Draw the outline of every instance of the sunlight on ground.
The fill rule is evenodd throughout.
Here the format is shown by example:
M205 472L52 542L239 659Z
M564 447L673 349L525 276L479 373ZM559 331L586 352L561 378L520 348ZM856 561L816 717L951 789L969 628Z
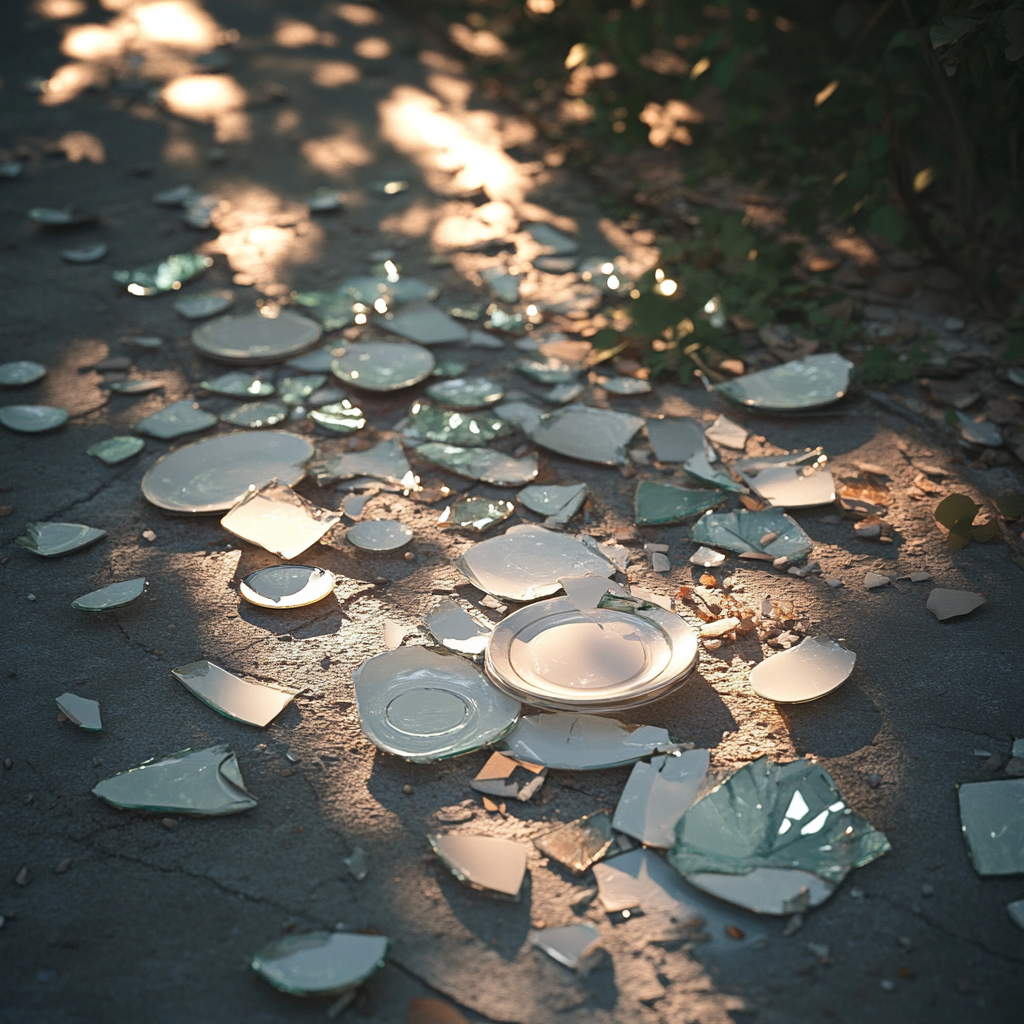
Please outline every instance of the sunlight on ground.
M380 23L383 19L379 11L369 5L354 3L340 3L335 6L334 13L338 18L356 26L364 27Z
M103 142L94 134L85 131L78 130L65 133L58 141L58 144L62 149L67 160L73 163L84 161L100 164L104 163L106 159L106 154Z
M359 130L354 126L346 126L336 133L328 136L310 139L303 142L300 148L302 155L310 166L328 176L336 179L345 177L355 168L369 164L374 159L373 154L361 140Z
M310 23L291 18L279 18L276 24L273 39L276 45L288 48L299 48L316 45L328 47L336 46L338 42L337 36L333 33L320 30Z
M323 88L336 88L356 83L361 79L360 69L351 63L340 61L323 61L316 64L311 75L311 80L314 85Z
M384 38L377 36L370 36L356 42L353 47L353 52L360 58L371 60L377 60L387 58L392 52L391 44Z
M181 117L200 122L214 124L216 142L248 142L251 137L250 116L243 111L248 99L246 92L232 76L223 74L200 74L184 76L174 79L165 86L160 95L168 110Z

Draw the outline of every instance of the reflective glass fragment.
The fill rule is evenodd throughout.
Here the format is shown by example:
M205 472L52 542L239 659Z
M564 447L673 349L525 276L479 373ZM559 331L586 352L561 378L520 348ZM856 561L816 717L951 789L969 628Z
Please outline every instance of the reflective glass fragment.
M61 257L67 262L78 264L90 264L99 261L107 255L109 248L106 243L98 242L90 244L86 244L76 247L61 250Z
M331 366L332 372L345 383L367 390L385 392L412 386L427 378L434 369L435 359L429 350L421 346L403 342L365 342L346 346L344 354L335 358Z
M704 453L705 449L704 431L700 423L688 417L659 417L645 420L648 435L657 461L667 463L684 462L696 455Z
M715 444L741 451L745 448L746 441L750 432L740 425L730 420L723 415L719 415L712 425L705 430L705 436Z
M367 422L361 410L345 398L339 402L330 403L310 411L309 418L319 426L334 433L343 434L353 433L363 428Z
M129 379L121 381L111 381L107 386L113 391L122 394L134 395L139 394L146 394L164 388L163 382L157 379Z
M474 889L494 892L517 899L521 888L526 869L527 849L524 845L507 839L478 835L449 835L428 835L429 841L435 853L458 880Z
M275 388L273 383L247 371L229 371L217 377L202 381L199 386L208 392L238 398L262 398L274 394Z
M535 485L525 488L517 494L517 499L520 503L536 513L552 519L559 524L567 524L582 507L588 496L588 487L585 483L574 485Z
M405 524L395 520L374 520L359 523L347 530L345 537L352 544L361 549L374 552L389 552L398 550L406 546L414 537L412 529Z
M313 374L294 377L290 376L280 379L277 384L277 391L279 399L291 407L305 404L308 398L326 383L327 379L326 374Z
M724 513L707 513L697 521L691 530L691 538L697 543L720 547L742 554L752 552L766 555L772 558L785 557L790 561L796 561L810 554L814 547L811 539L792 518L779 510L769 509L761 511L743 511ZM762 544L762 540L769 537L773 538Z
M394 484L404 483L411 477L411 470L400 442L396 440L387 440L363 451L349 452L319 457L310 464L310 472L321 487L339 481L362 476L371 477Z
M299 355L314 346L322 334L322 327L311 319L285 308L274 317L266 317L259 312L237 315L225 315L202 325L192 332L192 342L197 350L215 361L230 363L262 364L278 362Z
M187 319L204 319L221 313L232 307L235 301L235 293L229 289L217 289L204 292L183 296L174 301L174 309L178 314Z
M527 936L531 944L542 950L555 961L574 971L586 957L600 946L600 932L590 923L581 923L566 926L531 930Z
M715 567L724 563L726 556L719 552L704 546L700 546L688 560L693 564L698 565L706 568Z
M475 413L449 410L426 402L417 402L413 404L405 434L415 440L439 442L448 445L478 447L486 445L489 441L508 432L509 426L497 416L485 412Z
M337 514L312 504L288 487L272 482L258 490L250 489L220 521L223 528L238 537L262 547L284 559L294 558L319 540L342 519Z
M645 423L641 418L617 412L574 404L549 414L528 435L538 444L556 453L604 465L625 465L629 461L625 446Z
M460 475L501 486L515 486L525 484L536 477L538 471L537 456L532 454L519 459L488 448L462 447L440 443L430 443L417 446L416 453L429 461L448 469Z
M182 284L200 275L213 265L213 257L191 253L170 255L162 261L131 270L117 270L112 275L115 283L124 285L129 293L138 296L152 296L160 293L179 290Z
M333 592L335 581L330 571L317 567L297 565L269 566L250 574L240 584L240 595L249 603L263 608L290 609L304 607L319 602Z
M578 383L574 384L558 384L542 395L547 402L555 404L565 404L574 401L582 395L585 387L581 384Z
M612 824L616 830L632 836L648 847L670 848L674 842L676 821L692 806L705 787L711 755L706 748L653 757L649 763L640 761L635 764L617 805Z
M735 469L754 492L774 507L787 508L801 508L830 503L835 500L835 487L833 475L827 467L827 457L820 448L774 456L747 458L735 463Z
M836 884L805 870L757 867L747 874L697 873L687 876L688 883L718 898L743 907L755 913L782 916L801 913L826 901L835 892Z
M543 410L529 402L519 401L507 401L497 406L494 410L495 414L507 422L512 424L528 435L539 425L544 415Z
M516 759L499 752L494 752L470 783L472 790L503 799L514 799L520 802L527 802L540 789L547 775L547 768Z
M495 297L503 302L513 304L519 301L522 275L509 273L504 266L491 266L481 270L480 275Z
M7 387L19 387L29 385L43 378L47 372L46 367L39 363L27 360L21 360L0 364L0 385Z
M264 683L246 681L205 659L172 670L172 675L200 700L222 715L233 720L264 728L294 699L294 694Z
M806 637L798 645L772 655L755 666L750 675L751 688L758 696L780 703L802 703L820 698L836 690L851 675L857 656L827 637Z
M475 496L455 502L448 508L439 521L449 526L454 526L479 532L484 532L511 516L515 511L515 506L510 502L498 499L491 499L481 496Z
M318 291L293 293L293 301L309 311L309 315L316 319L328 331L341 330L354 322L353 300L349 297L330 292ZM326 360L327 365L317 369L328 369L332 356Z
M577 241L546 223L539 222L527 225L525 229L539 245L543 247L546 255L557 256L565 256L574 254L578 249Z
M935 588L930 593L925 607L940 621L969 614L986 603L987 599L984 595L972 592L942 588Z
M102 731L102 725L99 702L72 693L66 692L55 699L60 712L76 725L86 731Z
M539 384L548 385L566 384L575 382L579 372L579 368L556 358L522 358L517 360L515 366L520 373Z
M611 820L605 811L599 811L563 825L534 839L534 844L540 852L564 865L576 874L584 872L594 863L604 857L614 842Z
M637 486L634 503L636 524L641 525L652 525L676 523L721 504L728 496L722 491L692 490L668 484L643 479Z
M149 584L143 577L131 580L112 584L90 593L86 594L72 602L72 607L78 610L90 612L101 612L119 608L131 603L141 597Z
M86 450L87 454L92 455L108 465L116 465L139 453L145 446L143 439L129 436L120 436L103 440L92 445Z
M469 330L460 322L450 317L441 310L427 303L414 303L404 307L389 319L379 318L376 323L390 332L422 345L465 342L469 337Z
M84 212L70 206L63 208L35 207L27 210L27 218L45 227L61 228L89 223L97 219L96 214Z
M603 377L598 376L595 382L598 386L613 394L626 396L644 394L649 393L653 388L648 380L625 376Z
M429 385L426 389L427 396L440 404L457 409L478 409L492 405L501 400L504 394L502 386L485 378L470 378L457 377Z
M10 405L0 407L0 422L9 429L22 433L39 433L59 428L67 422L68 412L63 408L35 405Z
M150 436L160 439L168 440L207 429L218 421L217 415L201 410L197 403L187 400L182 400L171 404L134 424L133 429Z
M493 627L484 624L469 614L465 609L450 598L442 598L434 608L424 616L423 623L439 643L450 650L460 654L476 655L483 654Z
M699 452L684 462L683 467L686 473L693 478L721 489L736 493L747 493L747 488L733 478L720 462L715 465L711 464L704 452Z
M220 417L221 422L248 429L258 429L276 426L286 421L289 414L289 407L282 402L276 401L254 401L240 404L222 413Z
M660 751L673 748L668 732L661 727L628 725L602 716L570 713L553 713L523 717L506 740L506 748L516 758L547 767L574 770L600 769L630 764Z
M854 364L837 353L815 354L774 367L715 384L713 388L739 404L770 411L786 411L815 408L831 404L844 396L849 386L850 377Z
M1019 874L1024 873L1024 777L963 784L959 786L958 796L962 830L972 864L979 875L986 876Z
M24 535L15 538L15 542L20 546L42 557L56 557L78 551L95 543L108 535L105 530L78 524L55 522L28 522Z
M361 984L383 967L390 945L389 939L384 936L335 931L291 935L275 940L263 948L252 960L251 968L279 991L298 996L340 996Z

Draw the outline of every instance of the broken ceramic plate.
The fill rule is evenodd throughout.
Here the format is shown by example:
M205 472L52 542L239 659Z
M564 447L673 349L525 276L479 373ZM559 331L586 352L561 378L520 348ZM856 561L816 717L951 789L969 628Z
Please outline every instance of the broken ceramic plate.
M930 593L925 607L941 621L969 614L986 603L986 599L983 595L971 592L941 588L935 588Z
M0 366L0 386L11 387L19 387L28 385L36 382L44 377L47 371L45 366L36 362L25 360L6 362Z
M497 416L486 413L473 413L449 410L427 403L417 401L412 406L405 436L417 441L432 441L450 445L476 447L484 446L491 440L509 432L509 426Z
M353 671L352 678L363 731L376 746L413 762L426 763L466 753L497 742L514 727L519 714L520 704L497 689L466 659L417 646L398 648L370 658Z
M234 426L250 429L260 429L276 426L286 421L290 411L288 406L281 402L275 401L257 401L240 404L222 413L220 417L221 422Z
M545 223L538 222L526 225L525 229L539 245L543 246L547 255L558 256L571 255L577 251L578 245L574 239Z
M516 426L528 435L539 425L545 414L543 410L533 404L522 401L511 401L500 404L492 411L507 422Z
M626 591L603 576L589 575L581 577L562 577L560 581L567 599L578 610L585 613L598 608L602 599L610 592L617 595L625 595Z
M599 947L601 942L600 934L594 926L588 923L582 923L566 926L531 930L528 934L528 940L557 962L570 969L575 970L585 958Z
M275 393L275 387L273 383L247 371L230 371L215 378L202 381L199 386L208 392L238 398L263 398Z
M776 558L785 557L793 563L813 551L813 541L792 518L779 510L764 510L723 513L707 513L696 522L691 531L691 537L695 542L720 547L743 554L756 553Z
M427 837L435 853L457 879L474 889L492 892L518 899L526 869L527 847L514 841L490 836L449 834L445 835L431 835Z
M468 341L469 332L466 327L429 303L416 303L404 307L388 319L382 317L377 320L378 325L390 332L422 345L430 345Z
M475 791L505 799L515 799L521 802L528 802L542 785L547 774L547 768L521 761L495 751L470 783L471 788Z
M453 408L462 410L483 408L492 405L501 400L504 394L502 386L484 378L466 378L458 377L429 385L426 389L427 396L440 404Z
M702 425L695 420L685 417L658 417L645 420L648 435L657 462L684 462L696 455L704 453L706 447Z
M235 301L235 293L229 289L217 289L209 291L181 297L174 302L174 309L178 314L187 319L204 319L221 313L233 306Z
M150 264L131 270L118 270L113 273L113 281L124 286L130 294L138 296L151 296L166 292L179 290L184 283L200 275L213 265L213 257L191 253L172 255L157 263Z
M474 656L483 653L491 633L492 626L481 623L450 598L442 598L434 608L423 617L424 624L437 641L448 649L457 653Z
M429 377L435 366L435 359L431 352L421 346L403 342L372 341L347 346L344 354L334 359L331 365L332 372L344 382L365 390L384 392L410 387Z
M515 367L520 373L539 384L548 385L566 384L575 382L579 374L579 368L554 357L545 359L523 358L516 360Z
M701 513L722 503L728 497L723 491L693 490L649 480L643 480L637 486L634 502L636 524L641 526L677 523L684 519Z
M27 533L14 539L18 545L38 555L45 557L57 557L80 550L93 544L107 536L107 531L79 524L55 522L28 522L25 528Z
M472 447L468 448L440 443L426 443L415 448L417 454L430 461L463 476L500 486L518 486L527 483L536 477L538 470L537 457L533 453L518 460L504 453L487 448Z
M186 750L144 762L139 766L102 781L93 788L93 793L114 807L152 812L177 813L201 816L219 816L243 812L256 806L257 802L246 790L235 755L226 745L218 745L202 750Z
M410 467L399 440L382 441L375 446L364 451L344 452L335 456L327 456L310 464L310 472L322 487L338 481L363 476L371 477L394 484L412 484Z
M724 563L726 556L714 550L702 545L688 560L693 564L698 565L706 568L715 567Z
M606 377L598 376L595 381L596 385L610 393L623 396L645 394L653 390L649 380L634 378L626 376Z
M36 207L27 210L27 217L37 223L45 227L61 228L89 223L97 219L97 215L80 211L73 207L58 208Z
M167 440L204 430L217 423L218 417L214 414L201 409L197 403L187 400L183 400L171 404L134 424L133 429L156 438Z
M566 404L574 401L583 394L584 388L582 384L577 383L575 384L561 384L555 386L545 393L541 394L544 400L554 404Z
M806 637L800 644L775 654L756 665L750 675L751 688L759 696L777 703L802 703L818 699L836 690L851 675L857 656L827 637Z
M233 720L264 728L294 699L294 694L274 686L246 681L207 660L201 660L172 670L172 675L200 700L222 715Z
M131 395L146 394L162 389L164 385L162 381L155 379L130 379L121 381L112 381L107 385L111 390L121 394L127 394Z
M736 481L720 463L713 467L704 452L699 452L684 462L683 467L686 473L696 479L720 489L736 493L747 493L747 488Z
M86 244L78 247L61 250L61 257L67 262L78 264L91 264L104 258L109 250L107 245L101 242Z
M713 388L739 404L769 411L788 411L821 407L837 401L846 394L854 364L837 353L811 355L768 369L759 371L716 384Z
M831 503L835 500L835 485L833 475L827 467L827 457L820 448L774 456L757 457L740 460L734 467L749 487L772 506L783 508L802 508Z
M292 559L318 541L342 519L339 515L312 504L288 487L272 482L259 489L252 486L221 520L221 526L232 534L257 545L285 559Z
M603 858L614 842L611 821L606 811L599 811L563 825L534 839L534 844L540 852L564 865L576 874L584 872L594 863Z
M1019 874L1024 873L1024 777L992 781L962 784L958 791L961 826L972 864L979 875L986 876Z
M311 374L297 377L290 376L280 379L277 384L277 393L281 401L290 406L296 406L306 404L306 400L326 383L328 377L324 374Z
M704 748L671 755L660 755L652 758L650 763L640 761L635 764L617 805L612 824L616 830L634 837L647 846L667 849L674 843L676 823L701 795L707 782L710 752Z
M0 422L9 429L22 433L39 433L59 428L67 422L68 412L63 408L35 405L11 405L0 407Z
M348 529L345 536L350 543L363 550L375 552L389 552L399 550L407 545L413 539L414 533L410 527L398 521L386 519L362 522Z
M284 308L273 318L263 316L259 311L241 315L226 315L203 325L192 333L192 342L198 351L215 361L229 363L266 364L285 360L312 348L320 338L323 329L315 321Z
M657 699L684 683L698 661L697 634L684 619L658 606L632 598L622 592L615 603L600 598L596 606L573 599L574 581L562 581L571 596L548 599L517 610L496 625L485 652L485 670L494 683L524 703L556 711L618 711ZM609 582L598 576L588 579L598 585L589 598Z
M457 502L447 508L438 521L448 526L454 526L482 533L510 517L515 511L515 506L510 502L498 499L491 499L481 496L474 496Z
M661 751L673 748L668 732L661 727L628 725L598 715L563 713L524 716L506 739L505 746L514 758L551 768L574 770L600 769L627 765Z
M835 885L852 869L866 865L890 849L888 839L847 807L830 776L821 766L802 759L781 766L762 757L740 769L693 805L676 824L676 840L669 854L669 862L684 876L706 872L743 875L759 867L797 869L813 873Z
M551 519L558 524L567 524L584 504L588 495L588 486L584 484L562 486L556 485L536 485L525 488L517 494L517 500L532 511Z
M72 607L78 610L93 612L101 612L119 608L129 604L141 597L148 585L147 581L143 578L134 579L109 585L98 590L84 595L72 602Z
M755 913L780 916L792 915L823 904L834 892L837 885L808 871L789 869L759 867L743 875L707 872L688 875L687 880L691 885L718 898L745 908Z
M309 310L311 315L328 331L341 330L354 322L353 302L351 298L331 292L313 291L309 292L296 292L291 295L295 303ZM326 366L317 368L329 369L331 356L326 361Z
M437 360L431 376L440 378L444 380L461 378L470 364L465 360L449 357L442 357Z
M172 512L194 514L227 512L249 489L260 489L273 480L288 486L296 485L305 475L305 463L313 454L313 447L305 438L286 432L271 431L263 433L240 432L213 437L175 450L162 457L146 472L141 485L143 495L154 505Z
M249 603L263 608L290 609L308 606L319 602L333 592L335 581L332 573L322 568L297 565L282 565L268 567L249 574L240 584L240 595Z
M559 454L605 465L626 465L629 461L625 446L645 423L641 418L613 411L578 405L572 405L544 416L540 424L529 433L529 437L539 445Z
M497 598L518 602L531 601L557 593L561 588L560 578L593 575L611 577L616 567L608 560L573 538L531 524L521 524L509 528L503 535L475 544L456 561L457 566L475 587Z
M56 698L58 709L74 724L87 731L102 731L102 725L99 702L67 692Z
M719 415L712 425L705 430L705 437L713 443L736 450L743 451L745 446L750 433L746 428L730 420L723 415Z
M365 506L378 492L374 491L370 491L364 494L351 494L342 499L342 509L346 516L354 520L358 520L361 516Z
M276 989L296 996L336 996L343 995L361 984L383 967L390 945L389 939L384 936L334 931L290 935L273 941L252 958L251 968Z
M331 403L310 411L309 418L319 426L334 433L345 434L353 433L363 428L366 424L366 420L361 410L353 405L346 398L339 402Z

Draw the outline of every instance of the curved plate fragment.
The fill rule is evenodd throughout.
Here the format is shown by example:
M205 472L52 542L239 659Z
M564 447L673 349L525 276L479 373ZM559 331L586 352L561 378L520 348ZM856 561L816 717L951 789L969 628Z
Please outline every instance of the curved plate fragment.
M339 996L361 984L383 967L391 942L386 936L343 932L313 932L299 935L290 935L272 942L255 955L250 967L276 989L296 996Z
M769 411L789 411L822 407L839 400L847 393L854 364L837 353L811 355L768 369L759 371L716 384L713 388L738 404Z
M807 637L799 645L775 654L755 666L750 675L751 688L759 696L777 703L802 703L818 699L838 689L851 674L857 655L827 637Z

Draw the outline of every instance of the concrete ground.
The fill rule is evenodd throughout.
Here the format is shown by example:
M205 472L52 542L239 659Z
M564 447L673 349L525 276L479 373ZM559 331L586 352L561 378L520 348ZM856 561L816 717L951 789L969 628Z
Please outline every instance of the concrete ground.
M31 156L20 178L0 181L3 359L37 359L50 369L43 382L2 399L65 406L72 417L62 430L35 436L3 432L2 548L4 639L0 653L0 821L0 1022L22 1024L230 1021L271 1024L324 1018L329 1003L278 994L247 969L252 953L282 932L344 926L383 931L394 943L388 965L363 987L344 1020L400 1023L412 997L449 1000L471 1020L597 1022L1019 1021L1024 938L1003 909L1024 894L1021 878L978 878L959 831L956 784L997 777L977 749L1005 758L1024 725L1019 677L1021 572L1000 542L949 552L925 502L905 496L921 459L946 468L945 488L987 498L1007 488L1006 473L969 470L941 434L927 433L857 393L822 414L787 419L746 413L695 387L660 386L643 398L611 398L616 410L736 418L777 450L822 444L836 466L881 462L892 480L894 544L859 539L826 508L796 516L815 542L813 557L841 588L731 558L723 569L753 603L767 595L792 601L819 633L839 638L859 656L854 674L836 694L806 706L775 707L750 693L748 668L765 654L752 637L703 654L693 677L669 698L622 716L711 748L713 769L727 772L758 756L813 756L831 772L851 806L889 836L893 851L852 876L794 935L783 937L784 922L721 907L728 919L762 939L734 947L719 933L706 943L665 940L640 916L614 921L592 904L593 876L573 877L532 850L522 900L502 903L461 886L430 854L425 835L440 828L529 840L558 823L615 803L629 770L550 774L538 800L489 815L467 785L487 754L416 766L376 750L361 733L349 673L383 648L384 617L415 626L438 590L480 601L452 563L473 540L436 526L442 506L383 493L365 511L413 525L412 560L319 546L305 557L340 575L336 596L298 613L268 613L239 602L238 580L276 558L225 533L214 518L169 518L144 501L139 480L168 444L147 439L142 455L109 469L84 450L191 390L217 368L199 359L169 296L140 300L114 288L109 274L206 243L217 264L193 290L235 284L239 308L366 271L370 252L395 248L404 271L443 285L443 303L482 300L472 264L430 265L431 251L494 218L575 220L584 254L628 248L630 237L606 222L589 182L543 164L530 150L528 125L486 105L449 54L387 11L377 25L350 8L346 20L315 4L214 0L205 5L220 26L239 30L225 70L257 100L245 109L223 102L202 121L169 115L150 90L193 68L143 36L135 53L151 80L126 77L49 106L21 85L60 67L58 27L10 2L0 12L0 145ZM97 781L155 755L228 742L259 807L238 817L177 820L115 811L89 793ZM204 655L237 673L301 688L303 694L265 731L223 719L183 690L169 670ZM635 477L545 454L547 479L591 485L585 529L602 539L631 522ZM610 957L586 977L576 977L527 944L529 927L584 920L595 923ZM100 544L65 558L44 561L12 543L30 520L80 521L109 532ZM670 544L671 573L656 575L638 548L627 579L668 595L692 579L686 526L643 528L643 539ZM232 202L219 231L195 232L149 196L186 181ZM72 599L112 581L142 575L151 582L146 597L117 613L89 616L70 609ZM139 398L108 393L92 365L108 354L132 354L138 375L159 377L164 391ZM968 618L939 623L923 607L931 585L984 591L989 603ZM68 233L41 232L23 216L30 207L74 205L99 213L100 223ZM56 720L55 697L67 689L101 702L105 730L93 735ZM358 397L376 437L406 414L412 394ZM458 349L481 371L518 388L507 350ZM320 184L346 192L346 212L311 219L299 202ZM111 255L92 266L61 262L68 241L106 240ZM864 589L865 571L928 571L933 582ZM367 851L369 877L357 883L342 863L356 845ZM306 480L299 492L336 509L340 495ZM161 335L161 350L123 348L120 337ZM372 182L407 178L410 191L384 197ZM470 484L419 463L425 483ZM473 484L470 493L512 498L513 491ZM95 4L78 22L110 20Z

